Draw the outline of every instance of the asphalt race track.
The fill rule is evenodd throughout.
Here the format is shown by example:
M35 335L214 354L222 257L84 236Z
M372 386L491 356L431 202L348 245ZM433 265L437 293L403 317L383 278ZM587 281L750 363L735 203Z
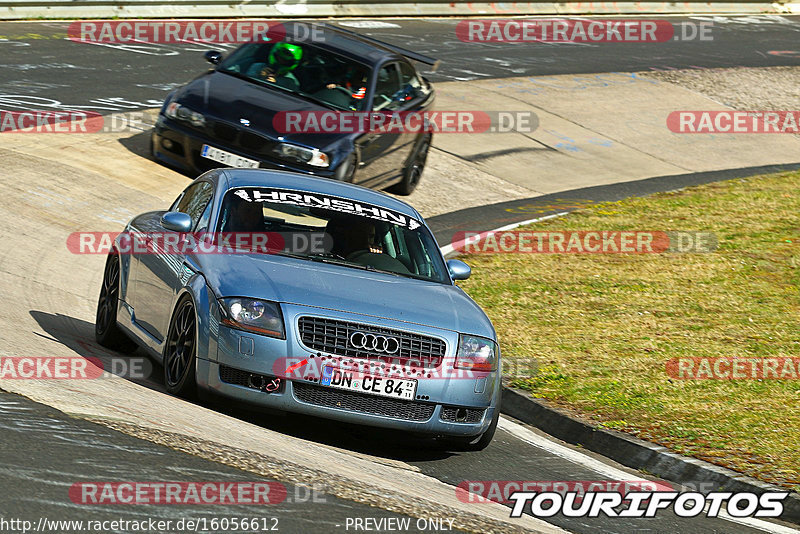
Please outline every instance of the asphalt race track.
M255 516L278 517L283 532L345 532L346 517L400 518L404 515L327 494L320 503L296 498L258 512L244 506L220 508L207 507L111 507L74 505L68 497L69 486L77 480L236 480L261 481L263 477L146 441L79 419L15 395L0 392L0 461L3 477L0 506L4 515L28 518L74 519L107 519L120 517ZM465 44L454 38L455 19L419 20L381 20L381 25L360 31L444 60L439 71L427 75L434 82L529 76L701 68L800 65L800 17L671 17L672 22L714 22L715 41L708 43L674 41L657 47L651 44L578 45L568 44L536 45ZM206 67L198 45L87 45L65 40L66 22L0 23L0 110L79 109L110 113L159 107L166 93L194 77ZM295 416L275 418L216 405L212 408L245 422L303 440L321 451L334 450L380 465L399 466L453 486L465 480L585 481L642 479L643 475L508 419L502 420L494 442L484 452L447 455L389 431L373 431ZM546 521L569 532L648 533L701 533L798 532L787 526L747 519L680 518L666 511L654 519L552 517ZM535 208L550 205L552 199L547 196L444 214L430 220L442 243L466 219L485 230L563 210ZM618 185L608 185L557 194L559 199L577 198L604 201L774 170L778 167L661 177ZM93 324L74 318L65 320L46 311L49 298L43 286L41 295L29 295L29 301L39 300L29 312L40 328L34 333L86 357L93 352L74 340L92 338ZM135 381L154 404L165 396L157 365L148 379ZM84 197L85 209L107 210L91 197ZM303 493L296 485L286 484L290 497ZM190 404L185 409L197 414L208 408ZM18 252L4 245L4 254L14 256ZM93 303L97 293L82 295ZM35 265L37 271L53 266Z
M176 506L149 506L144 510L133 507L114 507L78 504L64 498L74 480L99 481L125 479L144 481L166 480L185 482L217 481L266 482L269 481L221 464L216 464L111 430L106 427L78 419L70 418L51 408L11 394L0 393L0 414L3 439L0 454L5 491L0 496L0 503L5 517L12 516L37 522L40 516L54 521L87 520L106 521L149 518L177 521L191 517L209 519L221 516L219 508L209 504L193 507L190 514ZM347 517L402 517L385 511L320 493L312 494L311 489L288 485L285 502L265 510L254 512L253 507L244 504L225 506L225 517L262 517L272 524L272 518L278 518L280 531L302 533L318 528L335 529L345 523ZM304 514L310 503L314 506L315 514Z
M761 17L712 17L669 18L674 23L713 23L713 41L678 41L662 43L552 44L521 45L497 43L463 43L454 36L458 19L416 20L381 20L382 24L398 27L364 29L350 28L400 46L413 45L414 50L443 60L439 71L425 74L434 82L527 76L704 68L800 65L800 54L798 17L765 16ZM209 49L195 44L83 44L66 40L67 22L36 23L0 23L0 48L3 52L0 67L5 72L0 79L0 107L7 109L41 109L49 99L55 107L111 112L159 106L168 91L195 77L207 65L199 53Z

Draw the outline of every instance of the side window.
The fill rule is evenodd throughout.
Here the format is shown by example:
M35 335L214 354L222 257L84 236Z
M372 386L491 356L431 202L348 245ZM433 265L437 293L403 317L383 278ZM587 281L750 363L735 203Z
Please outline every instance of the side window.
M401 87L404 100L412 100L427 95L429 91L417 74L413 66L407 63L400 63Z
M172 210L189 214L192 219L194 228L204 214L208 205L213 194L213 189L211 184L207 182L199 182L189 187L177 201Z
M403 230L394 225L387 236L391 244L390 250L386 250L385 252L398 260L406 266L410 273L415 274L420 274L416 259L414 255L408 246L407 240L413 232Z
M195 227L195 232L204 232L208 231L208 225L210 220L213 203L209 201L198 222Z
M402 103L398 99L400 90L401 90L397 63L391 63L379 68L376 86L375 95L373 102L373 111L379 111L383 110L390 111L398 109Z
M393 257L397 258L401 257L408 258L408 251L402 238L402 232L397 227L393 227L390 233L392 243L394 252Z

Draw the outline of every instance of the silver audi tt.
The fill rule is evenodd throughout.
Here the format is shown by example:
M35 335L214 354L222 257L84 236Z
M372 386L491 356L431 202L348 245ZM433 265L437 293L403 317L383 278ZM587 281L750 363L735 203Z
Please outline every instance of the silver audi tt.
M147 212L134 218L117 238L107 259L97 311L96 338L104 346L125 351L141 346L163 364L165 385L170 393L182 396L206 393L249 404L354 423L409 431L435 436L452 448L480 450L490 443L498 421L501 382L500 355L495 330L483 310L453 282L469 277L469 267L461 261L444 259L429 228L414 208L385 194L349 184L280 171L228 168L211 170L194 180L166 211Z

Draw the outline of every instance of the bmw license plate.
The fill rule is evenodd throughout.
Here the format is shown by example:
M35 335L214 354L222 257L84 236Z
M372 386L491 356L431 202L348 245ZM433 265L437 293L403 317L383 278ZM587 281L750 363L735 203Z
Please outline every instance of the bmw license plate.
M405 400L414 400L418 380L402 379L370 376L356 371L337 369L326 366L323 370L320 385L352 391Z
M250 168L259 168L259 161L254 160L247 158L204 144L201 151L201 156L208 159L233 167Z

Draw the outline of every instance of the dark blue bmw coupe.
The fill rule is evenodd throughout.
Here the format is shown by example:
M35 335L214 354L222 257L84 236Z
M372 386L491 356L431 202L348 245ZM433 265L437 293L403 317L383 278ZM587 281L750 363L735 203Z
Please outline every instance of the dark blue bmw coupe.
M314 113L322 112L372 114L423 112L431 110L435 93L429 82L417 73L411 60L436 65L434 59L329 25L314 25L314 39L247 42L223 58L221 52L206 52L206 59L215 66L185 86L169 94L160 112L151 140L151 152L156 159L187 171L199 173L222 166L286 170L353 183L376 189L390 188L395 193L410 195L420 180L432 138L431 131L405 132L388 131L284 132L275 126L276 115L287 112ZM287 35L294 35L293 25L302 23L286 23Z

